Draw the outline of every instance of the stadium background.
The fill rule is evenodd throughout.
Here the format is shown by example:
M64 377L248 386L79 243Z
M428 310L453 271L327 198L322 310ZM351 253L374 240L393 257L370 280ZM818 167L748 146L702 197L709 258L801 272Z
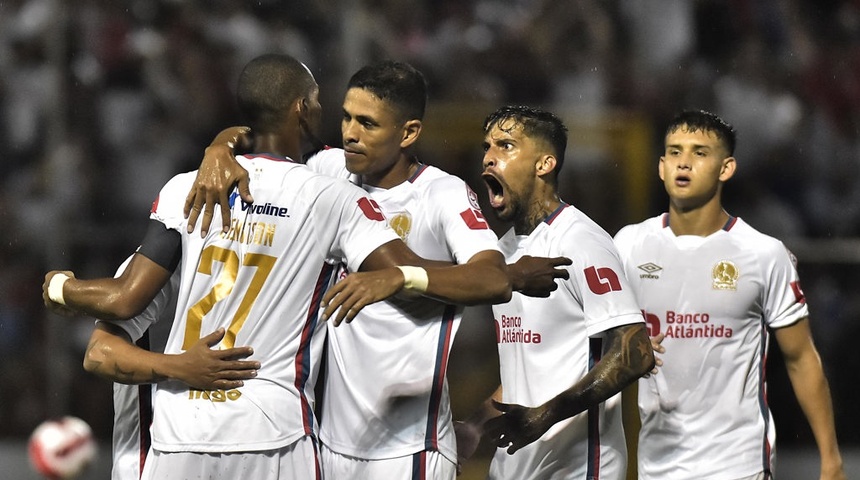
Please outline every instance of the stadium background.
M340 102L348 76L366 62L389 57L410 62L427 74L432 92L418 157L466 179L485 201L479 174L481 119L502 103L526 103L555 111L569 124L571 141L563 174L563 195L614 234L620 226L664 211L666 202L655 172L664 122L683 107L713 109L739 129L739 173L727 188L728 209L763 231L781 237L797 256L812 314L812 327L833 390L838 432L851 476L859 471L860 427L857 348L860 275L860 141L860 2L844 0L648 0L335 0L193 1L171 0L0 0L0 180L0 402L0 478L29 478L22 446L29 432L45 418L71 413L90 422L102 442L108 442L111 422L110 384L85 373L80 366L92 320L60 318L47 314L41 303L42 274L51 269L70 268L84 278L110 274L139 241L150 204L161 185L175 173L196 167L209 140L224 126L237 123L232 91L239 69L254 56L267 51L289 52L309 64L321 86L326 142L338 146ZM781 478L811 478L816 463L811 434L796 403L777 350L771 348L769 400L778 424ZM492 328L486 321L464 324L450 368L455 411L462 416L495 382ZM91 478L104 478L106 445ZM461 478L480 478L483 459ZM487 214L497 234L507 229Z

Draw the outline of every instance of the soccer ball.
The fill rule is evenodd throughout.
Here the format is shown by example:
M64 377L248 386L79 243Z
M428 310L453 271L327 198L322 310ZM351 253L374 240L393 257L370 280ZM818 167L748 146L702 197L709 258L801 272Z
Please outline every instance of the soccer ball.
M29 440L28 452L31 463L38 472L51 479L73 479L83 472L95 458L97 448L90 426L84 421L77 417L67 416L57 420L48 420L39 425L33 432Z

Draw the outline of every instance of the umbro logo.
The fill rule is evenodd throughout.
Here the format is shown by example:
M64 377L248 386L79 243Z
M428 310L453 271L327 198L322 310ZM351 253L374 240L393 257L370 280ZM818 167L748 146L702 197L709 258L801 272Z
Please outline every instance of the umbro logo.
M637 267L645 273L640 274L640 278L646 279L660 279L659 273L663 268L651 262L643 264Z

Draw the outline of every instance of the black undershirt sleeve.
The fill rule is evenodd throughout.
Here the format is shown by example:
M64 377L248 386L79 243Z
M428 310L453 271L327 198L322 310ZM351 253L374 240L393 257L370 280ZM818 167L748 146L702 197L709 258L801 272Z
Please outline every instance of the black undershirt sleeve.
M148 228L144 238L137 252L145 256L169 271L174 271L181 258L181 235L177 230L168 229L161 223L155 220L150 220Z

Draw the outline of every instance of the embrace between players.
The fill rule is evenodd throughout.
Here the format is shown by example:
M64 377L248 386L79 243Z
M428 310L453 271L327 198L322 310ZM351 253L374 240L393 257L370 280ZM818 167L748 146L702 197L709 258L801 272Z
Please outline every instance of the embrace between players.
M514 227L499 240L485 222L475 194L462 180L417 160L412 151L421 131L427 93L424 75L405 63L383 62L362 68L350 79L343 104L342 149L324 147L319 141L320 109L317 84L306 66L286 55L265 55L252 60L240 75L236 98L249 128L226 129L209 145L200 171L177 175L159 192L144 241L114 278L79 280L69 271L47 273L43 289L46 304L55 311L99 317L84 360L86 369L122 384L155 384L150 446L147 411L129 412L134 399L151 395L120 384L115 391L114 478L293 478L298 479L453 478L483 437L497 447L489 479L619 479L638 474L640 478L770 478L774 430L768 410L759 408L764 394L764 352L771 327L789 363L791 379L821 450L822 478L843 478L827 384L809 334L806 306L789 253L777 242L725 213L720 204L721 185L734 173L734 130L707 112L686 112L669 127L659 170L670 197L669 213L622 230L615 239L558 195L558 176L567 146L567 129L554 114L530 107L502 107L484 122L483 178L496 216ZM497 328L501 386L469 419L454 425L445 373L464 305L491 304ZM733 338L665 336L665 312L707 312L711 323L732 326ZM620 392L655 367L654 350L663 354L661 371L638 384L638 405L626 432L641 439L627 455ZM163 348L148 350L132 344L155 329L172 296L176 299L174 321ZM639 279L638 268L651 263L660 274ZM207 230L219 205L223 230ZM708 277L718 263L732 275Z

